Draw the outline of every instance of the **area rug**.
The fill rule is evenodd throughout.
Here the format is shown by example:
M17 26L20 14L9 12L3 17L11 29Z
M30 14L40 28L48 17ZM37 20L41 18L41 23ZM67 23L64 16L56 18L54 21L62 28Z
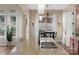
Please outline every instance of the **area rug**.
M42 42L41 44L41 48L57 48L56 44L52 42Z

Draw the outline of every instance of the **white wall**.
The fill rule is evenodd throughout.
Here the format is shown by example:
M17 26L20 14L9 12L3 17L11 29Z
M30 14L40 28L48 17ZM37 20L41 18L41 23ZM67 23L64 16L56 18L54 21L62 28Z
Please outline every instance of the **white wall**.
M63 13L63 35L62 42L68 46L70 46L70 37L74 36L72 34L74 31L73 27L74 29L74 27L72 23L74 22L74 16L73 11L67 11Z
M23 18L24 18L24 21L23 21L25 24L23 26L26 29L23 31L25 36L25 38L24 39L28 40L28 39L30 39L30 32L29 31L30 31L30 19L29 19L30 17L29 17L30 14L29 11L25 4L19 4L20 9L20 7L23 14L24 15ZM27 23L27 24L26 23ZM25 32L26 31L26 32ZM25 34L26 34L26 35Z
M36 15L35 22L35 41L36 49L38 47L38 43L39 33L39 18L40 20L39 15Z

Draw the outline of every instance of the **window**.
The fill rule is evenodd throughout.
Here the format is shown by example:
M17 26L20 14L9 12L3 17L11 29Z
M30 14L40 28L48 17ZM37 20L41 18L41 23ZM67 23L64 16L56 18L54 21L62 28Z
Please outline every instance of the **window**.
M0 28L0 36L3 36L5 31L5 29L4 28Z
M4 19L4 15L0 15L0 25L4 25L5 24Z
M14 28L14 29L13 33L14 31L13 35L15 39L16 33L16 14L14 13L10 13L6 14L5 12L3 13L0 12L0 38L6 37L6 26L9 25L9 26Z
M14 28L14 31L12 32L14 32L13 35L14 36L16 36L16 16L17 15L14 14L10 15L10 23L11 25L10 26Z
M11 19L11 23L12 25L16 25L16 16L11 15L10 18Z
M0 36L4 36L5 34L5 15L2 15L1 13L0 18Z

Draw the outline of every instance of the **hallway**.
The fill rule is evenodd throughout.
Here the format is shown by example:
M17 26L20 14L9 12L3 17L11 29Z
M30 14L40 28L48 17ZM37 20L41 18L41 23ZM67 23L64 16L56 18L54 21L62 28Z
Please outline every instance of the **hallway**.
M26 40L24 41L17 46L17 50L16 54L23 55L68 55L68 54L64 49L62 46L62 44L57 42L56 46L57 44L57 48L49 49L37 48L35 48L35 42L31 41L31 43L28 42L28 40ZM29 47L29 45L30 45L30 46Z
M9 52L6 54L16 55L14 54L19 55L68 55L70 54L77 55L79 54L79 5L69 4L42 4L44 5L36 4L15 4L17 5L0 5L0 10L1 8L0 12L1 16L0 14L0 44L1 48L0 52L3 53L7 51ZM13 49L8 49L4 47L1 46L6 46L7 44L8 43L13 43L11 44L15 46ZM11 30L10 28L13 28L12 35L10 39L10 36L6 33L9 32ZM41 8L39 9L38 9L40 6L45 9L42 10ZM8 31L7 26L11 27L9 28L10 30ZM43 11L44 11L44 13L40 13ZM11 39L11 40L11 42L8 40ZM1 7L3 6L3 8ZM5 13L4 11L5 9ZM76 13L77 11L78 13ZM3 51L4 50L6 51ZM67 52L68 51L70 52Z

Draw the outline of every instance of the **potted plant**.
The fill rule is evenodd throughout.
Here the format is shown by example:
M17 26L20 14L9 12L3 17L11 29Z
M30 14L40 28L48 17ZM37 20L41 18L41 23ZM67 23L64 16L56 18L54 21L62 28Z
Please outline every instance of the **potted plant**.
M13 36L13 27L11 27L7 26L6 35L7 41L8 41L7 45L8 47L12 46L12 42Z

